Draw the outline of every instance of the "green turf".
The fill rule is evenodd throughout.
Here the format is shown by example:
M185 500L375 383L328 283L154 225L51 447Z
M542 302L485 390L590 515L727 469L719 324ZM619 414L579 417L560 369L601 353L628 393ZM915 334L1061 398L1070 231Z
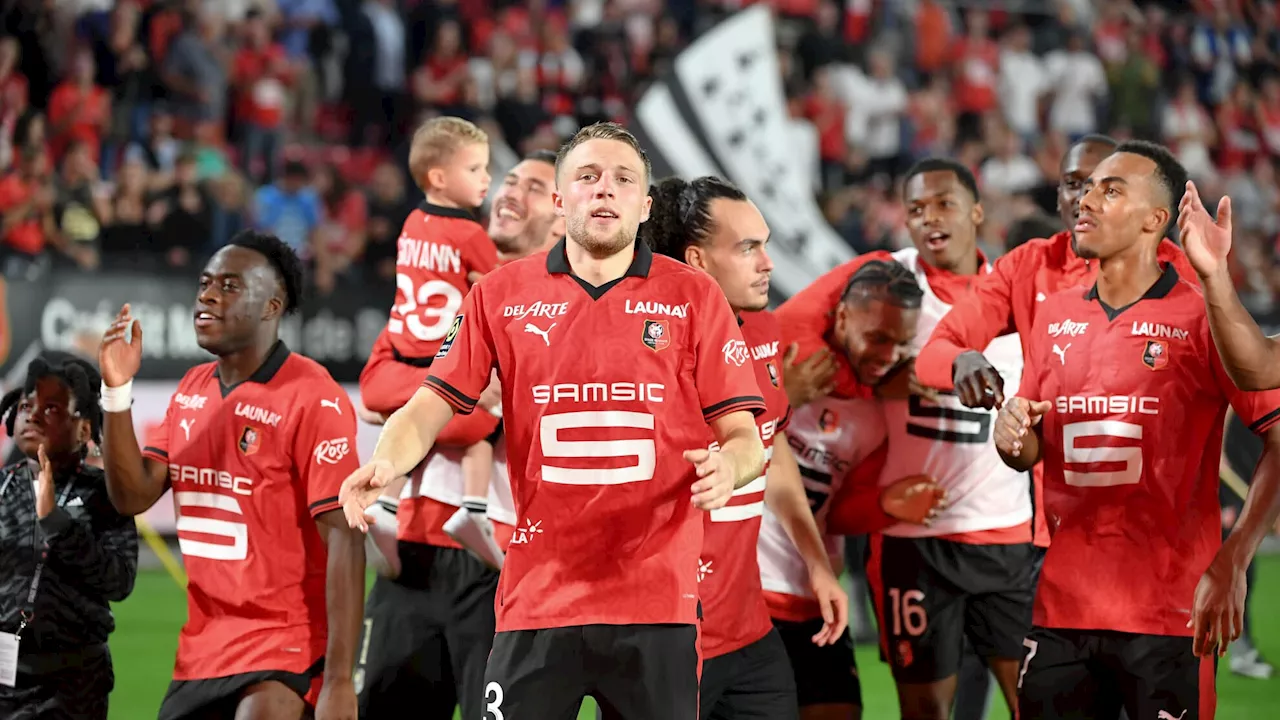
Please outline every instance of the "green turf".
M185 595L164 572L141 572L131 599L115 607L118 627L111 640L116 676L116 688L111 700L110 720L138 720L154 717L170 678L178 631L185 618ZM1219 703L1218 720L1256 720L1276 716L1276 706L1280 704L1280 677L1265 681L1243 679L1228 673L1224 661L1219 678ZM1280 662L1280 615L1275 609L1280 602L1280 556L1260 558L1258 578L1254 599L1255 640L1266 657ZM879 662L874 647L862 647L857 652L866 709L864 716L870 720L898 718L895 695L887 668ZM1002 703L996 702L988 717L992 720L1007 720L1008 714ZM579 718L594 718L592 703L588 700Z

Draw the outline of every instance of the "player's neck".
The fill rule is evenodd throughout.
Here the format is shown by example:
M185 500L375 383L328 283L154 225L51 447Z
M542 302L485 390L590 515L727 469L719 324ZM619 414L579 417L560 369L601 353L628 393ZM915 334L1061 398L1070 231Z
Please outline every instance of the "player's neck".
M623 277L634 258L634 241L621 251L605 257L597 257L577 242L571 239L565 245L566 258L574 275L592 285L598 287Z
M1159 279L1162 273L1154 248L1134 248L1132 251L1099 261L1099 273L1097 279L1098 298L1108 306L1114 308L1122 308L1139 301Z
M457 209L465 209L460 205L442 194L437 192L428 191L424 193L427 203L434 206Z
M218 377L221 384L228 387L234 386L243 382L253 375L266 361L279 338L273 333L270 338L261 338L246 348L218 357L217 364Z

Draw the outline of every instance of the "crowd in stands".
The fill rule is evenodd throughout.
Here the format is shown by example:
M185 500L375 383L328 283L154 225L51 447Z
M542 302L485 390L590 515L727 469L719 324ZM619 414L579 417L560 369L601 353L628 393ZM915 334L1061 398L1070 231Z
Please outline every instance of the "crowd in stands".
M0 0L0 268L9 277L37 278L51 268L192 269L240 228L252 225L273 231L307 256L317 292L329 292L344 282L393 284L395 242L400 222L421 197L404 172L407 138L418 121L435 114L462 115L486 127L500 155L554 147L580 124L607 118L623 122L650 78L662 77L683 45L747 1L725 0ZM1094 132L1162 140L1177 152L1210 201L1227 192L1235 203L1238 281L1254 310L1269 312L1280 286L1276 260L1280 233L1280 25L1274 0L1042 0L842 0L771 0L779 18L778 52L791 115L814 126L820 150L819 199L830 222L857 252L906 244L898 178L914 159L928 155L952 155L971 165L980 179L988 216L982 243L991 258L1024 239L1060 230L1054 206L1059 161L1070 139Z

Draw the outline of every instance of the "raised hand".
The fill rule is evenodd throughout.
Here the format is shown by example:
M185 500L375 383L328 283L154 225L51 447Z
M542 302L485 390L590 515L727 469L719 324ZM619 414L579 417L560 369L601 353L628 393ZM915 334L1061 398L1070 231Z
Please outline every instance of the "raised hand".
M801 363L796 363L800 345L793 343L787 349L783 358L783 382L790 404L796 409L814 400L827 395L834 389L834 377L837 367L834 357L828 349L822 348Z
M1023 446L1022 439L1033 427L1037 425L1052 406L1051 401L1032 401L1025 398L1016 397L1011 399L1003 405L996 419L994 438L997 449L1009 457L1018 457Z
M55 506L55 489L52 466L46 455L44 446L42 443L38 448L38 459L39 467L36 492L36 510L38 518L43 519L51 513Z
M1216 221L1207 211L1194 183L1189 181L1179 207L1178 227L1181 241L1189 261L1200 276L1206 278L1226 268L1226 260L1232 246L1231 211L1230 197L1223 196L1218 205Z
M142 329L140 323L131 316L130 304L125 304L121 309L104 335L103 340L98 352L100 369L103 380L107 387L121 387L134 378L140 367L142 352Z

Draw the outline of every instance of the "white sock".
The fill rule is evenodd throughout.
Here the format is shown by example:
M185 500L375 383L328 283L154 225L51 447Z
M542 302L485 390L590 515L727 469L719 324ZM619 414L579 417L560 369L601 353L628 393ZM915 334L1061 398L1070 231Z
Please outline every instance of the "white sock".
M487 513L487 498L471 496L464 496L462 507L468 511L471 515L484 517Z

